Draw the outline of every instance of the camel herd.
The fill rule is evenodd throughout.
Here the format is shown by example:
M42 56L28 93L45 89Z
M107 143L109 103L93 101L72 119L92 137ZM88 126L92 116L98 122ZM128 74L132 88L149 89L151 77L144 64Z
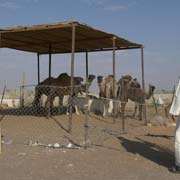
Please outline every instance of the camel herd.
M153 94L155 87L151 85L149 85L149 89L148 93L144 92L136 78L131 78L133 77L129 75L123 76L118 80L120 81L115 81L115 86L113 89L113 77L114 76L110 75L103 79L103 77L102 76L98 76L97 80L98 82L100 92L100 96L106 99L112 99L112 98L121 102L121 109L120 111L122 115L124 115L125 111L125 107L128 100L129 99L135 102L135 109L133 115L134 116L135 116L137 108L138 105L139 107L139 118L141 121L142 117L142 108L145 102L145 100L150 98ZM105 110L104 109L105 114L103 115L107 115L106 114L109 104L105 102L104 104ZM119 111L114 111L118 113ZM114 88L114 92L113 90Z
M117 82L115 79L115 85L113 85L113 75L109 75L103 79L102 75L97 77L97 83L99 87L99 99L102 99L104 104L104 109L103 116L106 116L109 108L114 109L112 106L116 104L112 103L112 99L118 102L114 108L117 111L113 111L117 116L120 112L123 116L125 112L125 106L129 99L135 102L135 107L134 111L133 116L135 116L138 105L139 107L139 118L142 119L142 108L144 103L146 99L149 99L152 95L154 91L155 87L149 84L149 91L146 93L141 87L139 83L136 78L132 78L130 75L122 76ZM59 105L63 106L63 99L66 95L66 97L70 97L71 91L71 77L66 73L62 73L56 78L51 77L46 79L39 84L35 88L35 94L33 102L33 106L39 107L41 97L43 94L47 96L47 100L44 106L52 108L55 97L59 97ZM74 83L73 93L73 97L77 97L79 93L80 94L84 93L89 92L89 88L95 78L95 75L89 75L87 79L86 83L82 83L84 78L78 77L74 77L73 81ZM88 106L89 111L93 100L92 95L87 104ZM78 112L77 107L75 107L77 113Z

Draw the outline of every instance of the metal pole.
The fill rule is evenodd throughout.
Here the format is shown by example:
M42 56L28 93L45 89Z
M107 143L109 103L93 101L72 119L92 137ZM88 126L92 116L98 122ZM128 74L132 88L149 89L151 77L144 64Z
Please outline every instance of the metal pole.
M152 97L155 109L156 113L156 115L158 115L158 111L157 104L156 104L154 95L153 93Z
M113 123L115 123L116 122L115 117L115 105L116 107L115 100L116 95L115 88L116 90L115 85L115 55L116 41L116 37L113 37Z
M2 142L1 144L2 140L1 138L2 134L2 127L1 126L2 120L4 116L3 112L1 113L0 111L0 116L1 114L2 116L0 119L0 155L2 152ZM1 111L3 107L2 106L3 101L6 89L6 85L4 85L3 93L1 99L0 110Z
M86 81L87 83L88 74L89 76L88 67L88 52L86 50Z
M52 53L51 48L51 44L49 44L49 82L51 86L51 56L52 58L51 53ZM51 107L49 106L51 106L49 101L48 109L48 117L52 116L51 115ZM50 90L51 91L51 87ZM49 93L51 94L51 92ZM50 101L52 100L48 100Z
M2 152L2 146L1 133L2 135L1 130L1 120L0 122L0 155ZM1 46L1 32L0 34L0 48ZM1 106L0 108L2 108ZM2 99L1 100L2 102Z
M143 52L144 47L142 45L141 50L141 59L142 73L142 88L145 93L145 87L144 72L144 50ZM144 124L147 125L148 121L147 123L146 110L146 104L145 102L143 108L144 120Z
M21 92L22 94L21 99L22 97L21 102L21 108L24 108L24 95L25 81L25 72L23 72L22 83L22 87Z
M3 93L1 99L1 104L0 105L2 106L3 101L6 89L6 85L4 85Z
M89 110L88 103L89 105L88 101L89 103L89 98L87 94L88 92L88 82L87 84L88 80L88 53L86 50L86 101L87 105L86 103L85 116L84 128L85 132L84 139L85 144L83 145L85 145L84 148L87 149L88 145L88 138L89 134L88 129L89 131L88 127L89 129Z
M51 44L49 44L49 79L51 76L51 56L52 58L51 54L52 54Z
M70 100L70 109L69 122L69 126L68 128L70 134L72 130L72 111L73 101L72 96L73 98L74 81L73 83L74 77L74 64L75 48L75 24L73 24L72 27L72 45L71 60L71 85Z
M40 56L38 52L37 57L37 64L38 78L38 86L40 82Z

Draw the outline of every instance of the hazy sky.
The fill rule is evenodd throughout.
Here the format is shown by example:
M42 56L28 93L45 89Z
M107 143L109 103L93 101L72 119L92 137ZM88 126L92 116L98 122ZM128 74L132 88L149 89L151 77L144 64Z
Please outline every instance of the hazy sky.
M172 89L174 85L177 81L180 75L180 50L179 46L180 38L180 0L0 0L0 28L19 25L28 25L68 21L78 21L86 23L92 26L115 34L134 42L145 45L144 53L145 67L145 80L146 86L150 83L154 84L159 89ZM22 80L22 75L24 71L26 75L26 84L37 84L37 65L36 54L27 53L8 49L0 49L0 89L6 83L8 88L18 87ZM116 53L116 74L117 80L122 75L127 73L138 78L141 82L141 67L140 50L129 50L127 51L120 51ZM112 52L91 53L89 56L89 74L104 75L112 74ZM52 75L56 76L61 73L70 71L70 55L53 55L52 66ZM75 58L75 74L85 76L85 54L77 54ZM48 76L48 57L41 55L41 81Z

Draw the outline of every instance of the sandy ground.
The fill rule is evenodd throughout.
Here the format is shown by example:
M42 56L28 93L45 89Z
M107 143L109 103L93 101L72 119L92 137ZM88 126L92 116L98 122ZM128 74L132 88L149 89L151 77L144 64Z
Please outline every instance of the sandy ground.
M0 172L2 180L72 180L76 179L83 180L120 180L118 179L133 180L173 180L180 180L180 175L173 174L168 171L168 167L172 166L174 157L173 154L174 149L173 140L174 127L152 127L144 126L142 122L136 119L126 118L126 133L122 134L122 121L119 117L114 125L111 118L101 118L103 117L92 114L90 115L89 130L90 147L87 149L82 148L78 149L54 148L49 148L41 146L30 146L29 142L33 143L36 141L45 145L57 143L66 147L69 143L68 137L78 144L83 145L84 141L84 131L83 127L84 121L84 115L73 115L73 123L72 136L67 132L68 122L68 116L64 115L56 116L49 118L33 116L13 115L7 115L1 120L3 138L2 153L0 156Z

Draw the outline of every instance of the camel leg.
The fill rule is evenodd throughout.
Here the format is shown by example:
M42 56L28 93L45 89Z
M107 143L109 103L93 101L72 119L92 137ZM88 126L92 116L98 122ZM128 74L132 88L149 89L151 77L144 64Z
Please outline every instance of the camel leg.
M142 120L142 113L143 105L141 104L139 104L139 120Z
M56 96L54 92L55 91L51 91L47 97L46 104L45 102L45 107L48 108L48 116L52 115L51 114L51 111L53 106L53 102Z
M132 116L133 117L135 117L138 105L139 104L135 103L134 112Z
M91 108L93 101L94 100L90 99L88 101L88 114L91 110Z
M76 105L74 106L75 108L76 115L80 115L78 108L78 106Z
M59 95L58 108L58 113L61 113L62 108L63 104L63 98L65 98L61 95Z
M125 108L126 102L121 102L121 113L123 117L125 113Z
M107 103L107 100L104 100L104 109L103 116L105 117L107 114L108 108L108 104L110 103Z
M37 107L38 106L40 105L40 100L42 93L41 94L41 89L40 89L36 87L35 90L35 96L33 102L33 106Z

